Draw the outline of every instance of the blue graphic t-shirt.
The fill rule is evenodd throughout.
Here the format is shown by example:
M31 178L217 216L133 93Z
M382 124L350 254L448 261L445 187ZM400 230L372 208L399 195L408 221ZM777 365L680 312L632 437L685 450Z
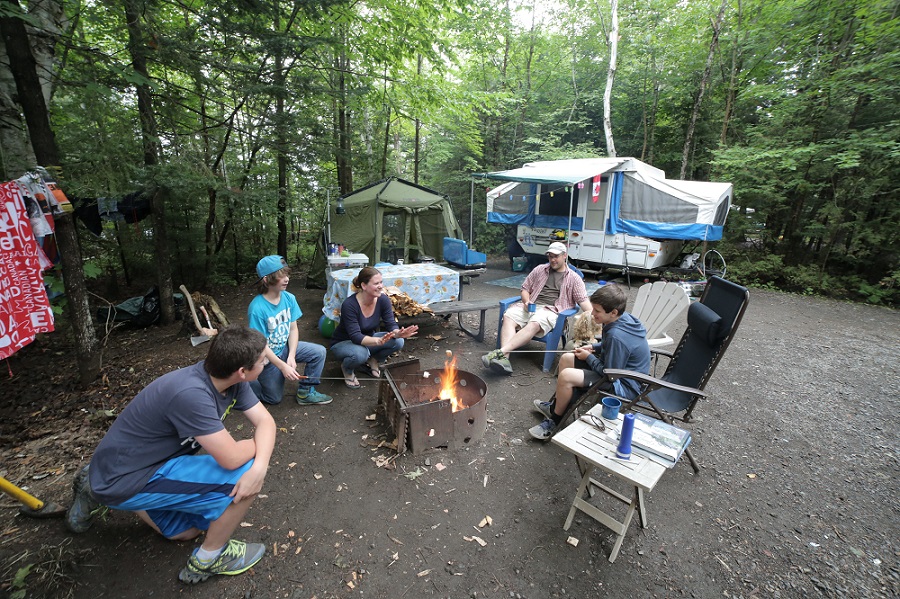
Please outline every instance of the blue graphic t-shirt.
M294 295L286 291L282 291L279 304L273 305L262 295L257 295L250 303L248 309L248 321L250 327L263 333L267 338L268 347L279 357L287 344L291 324L302 316L302 312Z

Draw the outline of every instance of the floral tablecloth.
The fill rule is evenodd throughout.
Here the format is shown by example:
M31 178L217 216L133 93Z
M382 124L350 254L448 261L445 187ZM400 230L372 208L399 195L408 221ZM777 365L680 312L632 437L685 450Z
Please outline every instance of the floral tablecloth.
M382 274L385 287L393 286L398 288L419 304L427 305L436 302L456 300L459 296L460 286L459 275L457 271L436 264L423 263L419 264L383 266L378 269ZM327 291L324 297L323 314L337 321L340 315L340 307L350 293L350 286L360 269L352 268L332 271L327 274Z

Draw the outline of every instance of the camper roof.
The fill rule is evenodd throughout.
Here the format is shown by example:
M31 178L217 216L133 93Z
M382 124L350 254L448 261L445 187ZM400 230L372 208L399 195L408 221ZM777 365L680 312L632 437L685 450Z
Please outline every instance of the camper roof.
M664 179L666 174L661 170L633 158L621 157L623 158L605 158L575 159L533 162L516 169L486 173L475 173L473 177L510 181L541 183L566 183L573 184L612 171L636 171L641 172L650 177Z

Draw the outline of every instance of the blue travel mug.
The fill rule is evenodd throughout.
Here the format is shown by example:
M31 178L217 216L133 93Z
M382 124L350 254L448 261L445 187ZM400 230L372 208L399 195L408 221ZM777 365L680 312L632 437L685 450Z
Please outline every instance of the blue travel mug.
M529 313L533 313L536 312L536 304L534 303L529 303L528 306L528 311Z
M612 397L604 397L602 400L602 404L601 417L607 420L615 421L618 417L618 413L621 406L621 402L619 399Z
M624 459L630 459L632 451L631 445L634 426L634 413L629 413L624 416L619 444L616 450L617 457Z

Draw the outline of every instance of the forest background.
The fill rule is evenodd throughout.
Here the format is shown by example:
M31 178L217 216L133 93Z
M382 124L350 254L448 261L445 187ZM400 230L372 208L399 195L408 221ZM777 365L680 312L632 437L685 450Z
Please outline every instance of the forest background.
M448 194L465 231L472 220L475 247L485 252L505 251L504 230L485 222L484 182L476 182L474 213L469 210L471 173L518 167L527 161L610 155L603 119L608 116L617 155L638 157L676 178L733 182L735 207L717 249L727 257L729 277L739 283L895 305L900 301L899 170L900 4L894 0L614 0L610 2L475 0L329 2L148 0L88 1L0 0L0 167L8 181L39 164L55 168L63 191L74 197L119 197L141 190L153 205L153 218L131 225L107 222L99 238L64 217L57 226L69 306L84 376L96 373L97 362L83 277L98 277L107 297L117 299L117 284L159 280L163 295L183 281L193 288L245 281L258 257L278 251L294 263L308 262L323 222L326 201L392 174ZM609 113L604 114L604 92L609 85Z

